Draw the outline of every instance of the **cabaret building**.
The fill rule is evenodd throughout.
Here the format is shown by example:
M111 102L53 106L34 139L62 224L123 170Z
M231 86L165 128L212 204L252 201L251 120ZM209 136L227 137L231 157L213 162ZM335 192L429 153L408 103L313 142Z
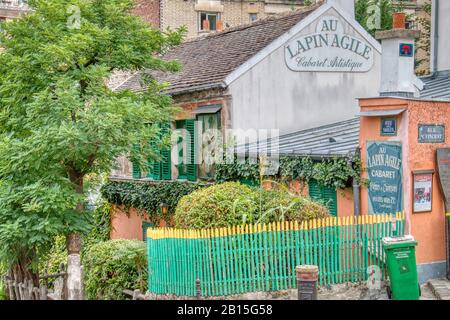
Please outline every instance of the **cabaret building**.
M417 257L420 282L445 276L448 266L448 249L446 237L446 212L450 211L448 194L450 186L446 182L446 163L450 163L449 139L450 129L450 47L439 35L450 29L449 20L441 17L450 15L450 1L440 1L439 11L433 14L432 68L430 76L419 78L414 73L415 48L420 32L406 27L404 15L396 15L394 29L377 33L376 40L355 21L353 0L320 1L315 5L187 41L165 54L164 59L179 61L183 66L182 72L174 74L153 74L158 81L170 83L166 91L181 110L171 127L173 131L184 130L192 136L201 135L210 130L217 136L207 135L209 141L228 138L226 132L255 133L236 140L247 142L244 153L250 154L267 145L275 145L278 156L292 155L309 157L316 161L332 158L359 158L365 169L362 174L368 181L368 186L360 186L356 181L343 190L321 187L311 182L302 193L330 203L330 214L340 217L402 212L406 220L406 231L418 240ZM155 181L214 181L214 169L201 156L205 142L181 136L176 152L166 152L157 168L137 168L125 156L118 159L120 167L110 175L112 180L151 183ZM142 226L146 219L133 212L126 214L117 209L112 218L113 230L110 237L143 239ZM142 73L135 73L114 90L142 90ZM186 161L188 151L199 156L194 164ZM299 190L300 181L291 181L291 190Z

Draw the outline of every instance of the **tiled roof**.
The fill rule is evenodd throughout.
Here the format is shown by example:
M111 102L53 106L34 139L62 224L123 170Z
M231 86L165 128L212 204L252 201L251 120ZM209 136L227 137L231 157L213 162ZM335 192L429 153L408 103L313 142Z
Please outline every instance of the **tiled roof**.
M279 155L307 155L314 158L353 155L359 146L360 121L359 117L348 120L322 126L287 134L279 137L278 144ZM272 146L268 148L275 153L277 149L277 140L272 140L259 142L259 148L257 144L251 144L245 147L240 145L237 149L237 153L242 155L245 151L251 154L256 154L258 150L263 151L267 151L267 144Z
M446 100L450 101L450 74L443 74L435 76L436 77L431 76L420 78L425 84L425 88L421 92L420 97L423 98L435 99Z
M267 18L248 24L228 29L186 42L176 47L162 57L166 60L177 60L183 65L182 72L174 73L151 72L159 82L170 82L167 92L172 94L205 89L222 87L224 79L236 69L272 42L288 31L317 8L321 2L316 5L307 10L303 9ZM115 90L122 90L126 89L137 90L141 89L141 73L136 73Z

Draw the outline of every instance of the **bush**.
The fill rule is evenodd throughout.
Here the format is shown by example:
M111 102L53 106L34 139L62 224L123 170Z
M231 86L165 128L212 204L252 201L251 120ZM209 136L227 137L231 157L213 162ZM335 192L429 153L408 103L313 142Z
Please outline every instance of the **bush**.
M127 298L122 292L125 288L131 290L138 289L144 292L147 290L147 256L145 243L141 241L127 240L111 240L93 245L86 254L84 258L84 281L86 298L92 300L119 300Z
M286 190L281 189L267 190L245 186L235 182L228 182L197 191L189 195L182 198L177 207L175 215L175 223L178 228L194 229L220 227L239 225L246 223L266 223L278 221L302 221L317 218L325 217L329 215L328 209L324 206L307 198L299 197L291 194Z
M175 214L175 223L178 228L208 228L229 226L242 224L246 216L251 216L255 215L258 208L257 203L258 194L256 189L242 185L236 182L228 182L216 185L196 191L182 198L177 206Z
M296 196L282 190L262 190L262 213L258 220L263 223L286 220L289 221L296 221L300 222L312 219L323 218L329 216L329 210L323 205L308 198Z
M0 263L0 300L7 300L6 291L6 286L4 282L4 277L5 277L7 273L7 269L5 265Z

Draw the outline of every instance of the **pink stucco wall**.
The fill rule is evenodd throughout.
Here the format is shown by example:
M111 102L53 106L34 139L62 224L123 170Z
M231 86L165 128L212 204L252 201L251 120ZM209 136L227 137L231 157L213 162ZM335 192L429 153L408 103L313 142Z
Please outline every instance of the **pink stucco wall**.
M394 137L380 136L380 117L361 117L361 126L360 141L362 164L366 164L366 146L368 141L395 141L402 142L404 206L407 221L406 232L411 234L415 237L419 244L417 248L417 263L424 263L445 261L446 257L444 200L438 184L438 176L435 172L433 179L433 190L432 211L425 213L413 213L413 176L413 172L419 170L437 170L436 163L436 149L449 146L450 130L450 103L416 100L385 98L378 98L374 99L360 99L361 111L407 108L405 112L398 116L398 134ZM434 144L418 144L418 124L446 124L446 143ZM368 212L368 190L364 187L361 193L361 207L363 213Z

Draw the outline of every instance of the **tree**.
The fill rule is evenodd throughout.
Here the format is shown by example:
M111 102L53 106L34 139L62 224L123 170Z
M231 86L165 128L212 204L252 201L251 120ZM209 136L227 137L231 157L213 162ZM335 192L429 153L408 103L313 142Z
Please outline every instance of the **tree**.
M426 2L428 3L423 4L422 11L422 15L417 18L417 22L421 30L421 36L416 46L416 74L424 75L429 73L430 69L429 68L431 49L431 21L432 7L431 2Z
M393 5L392 0L358 0L355 4L355 16L357 21L374 37L376 31L384 30L388 30L392 28L392 15L394 11L400 9L400 7Z
M159 70L167 72L177 71L180 66L175 62L161 60L158 55L181 42L185 29L161 31L154 29L137 17L128 15L133 6L131 0L29 0L33 12L20 19L0 24L4 31L0 35L0 260L9 264L19 277L36 278L35 265L39 255L47 251L55 235L66 234L69 253L77 260L80 251L79 234L87 231L88 221L84 207L86 197L84 184L85 176L110 171L115 165L115 159L124 153L143 164L153 156L148 141L159 136L158 127L147 124L169 121L174 111L170 98L160 92L164 88L149 76L144 77L146 90L114 92L106 86L106 79L117 70ZM137 144L141 148L131 148Z

